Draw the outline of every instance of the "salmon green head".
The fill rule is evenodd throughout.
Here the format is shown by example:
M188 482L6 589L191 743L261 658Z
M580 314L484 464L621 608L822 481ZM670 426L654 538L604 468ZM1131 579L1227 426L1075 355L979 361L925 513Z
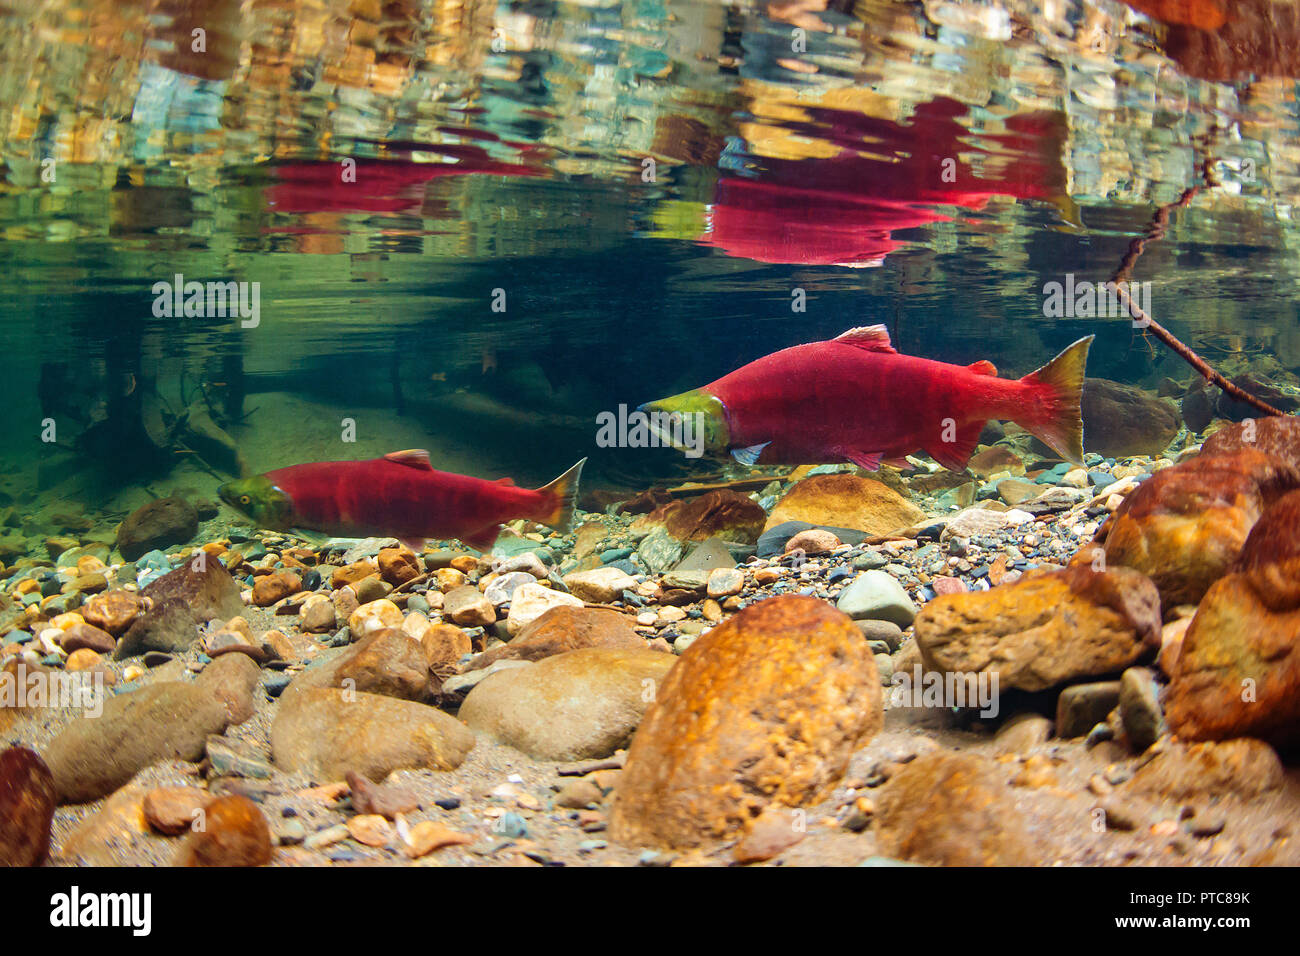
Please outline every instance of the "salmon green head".
M292 498L263 474L225 483L219 487L218 493L221 500L252 520L256 527L274 530L285 530L294 526L294 508Z
M644 404L637 409L647 416L649 429L663 442L693 458L704 456L726 456L730 443L730 432L725 404L718 398L700 388Z

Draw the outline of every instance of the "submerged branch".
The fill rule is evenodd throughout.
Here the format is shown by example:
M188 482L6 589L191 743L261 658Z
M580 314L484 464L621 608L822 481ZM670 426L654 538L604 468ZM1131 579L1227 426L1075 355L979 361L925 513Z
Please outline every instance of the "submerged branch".
M1129 294L1127 285L1132 269L1148 243L1163 238L1167 230L1170 216L1175 209L1185 208L1200 191L1201 186L1192 186L1185 190L1177 201L1160 206L1145 234L1133 240L1110 281L1130 315L1141 322L1145 331L1149 331L1188 363L1204 378L1238 401L1245 403L1267 415L1282 415L1286 413L1251 395L1216 371L1189 346L1184 343L1137 305ZM1214 182L1210 172L1210 162L1207 158L1204 167L1206 182L1213 186Z

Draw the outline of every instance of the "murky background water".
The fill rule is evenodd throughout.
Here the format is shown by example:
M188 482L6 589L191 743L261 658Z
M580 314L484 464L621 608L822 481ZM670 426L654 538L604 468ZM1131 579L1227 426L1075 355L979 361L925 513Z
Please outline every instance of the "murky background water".
M963 363L989 357L1007 374L1024 374L1081 334L1097 333L1089 374L1152 387L1189 370L1123 319L1045 317L1043 285L1066 277L1104 282L1159 207L1208 182L1140 258L1132 278L1151 282L1152 314L1231 372L1247 366L1283 385L1299 365L1297 228L1300 15L1290 2L1035 2L434 2L430 0L100 0L28 0L0 7L0 378L0 491L21 508L68 505L117 513L179 485L205 489L240 466L256 471L309 459L359 457L420 445L445 469L540 483L590 453L589 483L624 487L690 469L670 452L595 449L595 414L700 385L764 353L884 321L900 350ZM156 285L190 280L258 284L257 323L233 316L155 314Z

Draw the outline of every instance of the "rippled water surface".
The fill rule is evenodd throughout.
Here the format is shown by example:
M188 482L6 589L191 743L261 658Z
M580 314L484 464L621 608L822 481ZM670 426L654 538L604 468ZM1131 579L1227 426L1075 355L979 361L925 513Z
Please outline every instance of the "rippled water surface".
M3 461L14 489L34 480L48 496L106 500L122 482L167 481L177 451L164 440L176 417L197 406L235 439L252 470L340 453L340 422L354 420L359 454L427 444L445 468L543 481L593 448L596 413L694 387L775 349L883 321L902 351L958 362L990 357L1008 374L1024 374L1081 334L1097 333L1090 373L1150 387L1189 371L1124 318L1045 316L1043 286L1066 278L1105 282L1163 205L1187 200L1136 262L1132 278L1151 282L1151 313L1215 361L1250 362L1283 383L1299 365L1295 204L1300 185L1296 86L1300 17L1292 3L1042 2L433 2L429 0L101 0L28 0L0 7L0 321L5 334ZM179 281L256 283L255 315L167 314L157 288ZM681 460L630 452L593 457L592 481L629 484L636 473L683 471ZM191 446L184 465L199 476L228 473L234 464ZM40 441L52 419L58 440Z

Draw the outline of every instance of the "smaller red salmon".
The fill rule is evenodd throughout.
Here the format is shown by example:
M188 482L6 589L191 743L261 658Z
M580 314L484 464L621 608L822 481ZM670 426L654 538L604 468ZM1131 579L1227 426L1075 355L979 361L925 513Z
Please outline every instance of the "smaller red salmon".
M425 539L458 539L484 552L492 546L504 522L523 517L565 532L571 526L584 458L549 484L537 489L519 488L508 477L493 481L435 470L425 449L397 451L376 459L299 464L221 485L218 494L224 502L252 519L260 527L274 530L307 529L343 537L393 536L414 547L421 547Z

